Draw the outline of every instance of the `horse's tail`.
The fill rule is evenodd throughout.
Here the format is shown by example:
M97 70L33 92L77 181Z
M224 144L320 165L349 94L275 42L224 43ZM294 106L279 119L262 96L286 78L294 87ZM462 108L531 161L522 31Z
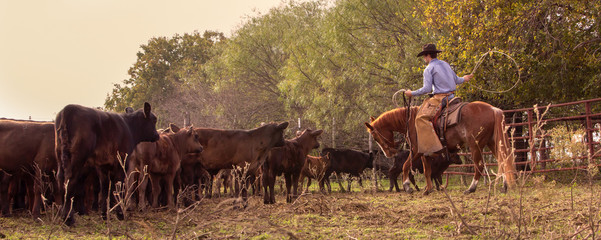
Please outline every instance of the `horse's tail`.
M505 125L503 111L497 108L494 108L494 128L493 139L495 142L494 146L495 148L493 152L498 162L499 166L499 174L504 174L505 179L510 187L515 185L515 177L517 173L515 165L515 157L514 150L510 142L505 129Z

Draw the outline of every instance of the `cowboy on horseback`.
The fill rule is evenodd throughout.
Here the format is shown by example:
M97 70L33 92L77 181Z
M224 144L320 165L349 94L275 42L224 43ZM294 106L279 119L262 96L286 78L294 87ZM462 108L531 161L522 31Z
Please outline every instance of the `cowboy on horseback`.
M408 97L421 95L432 92L431 97L423 101L419 109L415 120L416 132L417 132L418 152L428 156L436 154L443 150L443 146L438 138L431 121L439 107L446 97L448 101L453 98L456 85L469 81L473 76L472 74L466 75L462 77L458 77L447 62L437 59L437 54L442 51L436 49L435 44L425 44L417 57L423 56L424 61L428 64L423 73L423 87L415 91L407 90L403 93Z

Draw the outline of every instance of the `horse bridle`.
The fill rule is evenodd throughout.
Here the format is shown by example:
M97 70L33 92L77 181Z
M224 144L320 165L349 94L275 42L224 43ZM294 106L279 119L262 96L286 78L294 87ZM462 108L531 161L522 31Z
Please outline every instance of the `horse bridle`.
M393 147L391 148L395 148L394 138L392 142L385 137L374 127L372 131L373 132L375 132L379 137L385 141L386 141L387 144L390 144L388 145Z

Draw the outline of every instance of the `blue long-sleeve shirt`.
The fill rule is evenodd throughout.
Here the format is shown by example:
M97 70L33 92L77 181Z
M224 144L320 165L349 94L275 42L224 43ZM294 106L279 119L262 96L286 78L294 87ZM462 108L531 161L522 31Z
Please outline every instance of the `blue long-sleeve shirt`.
M464 82L464 77L458 77L447 62L433 58L424 70L423 75L423 87L415 91L410 92L413 96L417 96L429 93L431 92L435 94L446 93L450 92L455 91L456 85L460 84Z

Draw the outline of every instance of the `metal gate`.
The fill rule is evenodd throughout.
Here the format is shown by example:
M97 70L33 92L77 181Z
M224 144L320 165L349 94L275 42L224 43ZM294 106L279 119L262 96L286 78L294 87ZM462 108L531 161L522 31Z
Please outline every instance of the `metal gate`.
M573 157L570 166L560 165L559 160L550 158L550 152L554 147L547 131L561 124L572 127L581 127L585 133L583 137L588 152L597 167L601 166L601 98L558 104L510 110L504 110L506 125L510 127L508 134L513 133L511 140L514 144L517 169L536 173L584 169L588 167L588 157ZM463 152L459 154L464 157L464 164L458 165L451 165L445 173L457 175L472 175L474 171L470 172L457 171L458 167L474 167L469 152ZM496 166L496 160L492 160L492 152L486 151L484 157L487 166Z

